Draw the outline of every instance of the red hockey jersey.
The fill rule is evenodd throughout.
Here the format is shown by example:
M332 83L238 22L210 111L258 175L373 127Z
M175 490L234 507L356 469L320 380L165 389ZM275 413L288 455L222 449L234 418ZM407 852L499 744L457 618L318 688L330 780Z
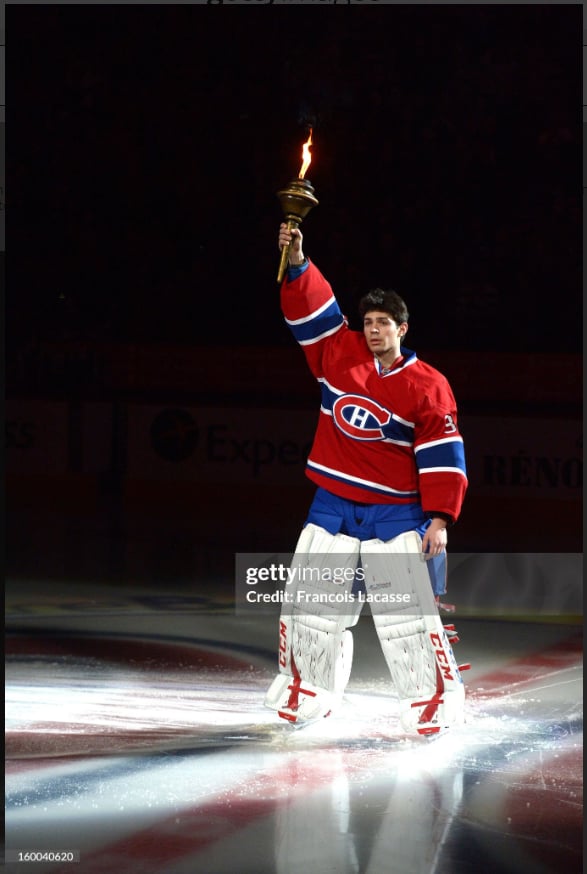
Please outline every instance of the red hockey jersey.
M281 304L286 321L304 352L309 366L321 386L321 404L318 425L305 472L314 483L341 497L364 503L420 503L425 512L441 512L456 520L460 512L467 485L463 440L458 430L456 402L447 380L439 371L419 360L414 352L402 347L403 362L389 373L383 374L362 333L350 330L333 294L331 286L313 263L309 262L302 268L290 270L281 288Z

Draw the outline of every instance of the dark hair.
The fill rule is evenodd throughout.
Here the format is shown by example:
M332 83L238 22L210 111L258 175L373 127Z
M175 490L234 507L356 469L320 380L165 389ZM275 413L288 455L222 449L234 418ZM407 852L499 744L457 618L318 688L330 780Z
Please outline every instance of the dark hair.
M359 313L362 319L370 311L378 310L389 314L398 325L404 322L408 322L409 314L406 304L402 297L393 290L386 290L377 288L364 295L359 302Z

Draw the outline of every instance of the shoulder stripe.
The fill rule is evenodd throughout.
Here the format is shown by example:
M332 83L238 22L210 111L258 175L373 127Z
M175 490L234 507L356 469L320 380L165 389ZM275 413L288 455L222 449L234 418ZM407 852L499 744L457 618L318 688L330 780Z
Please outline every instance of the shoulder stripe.
M331 392L337 395L341 395L345 393L341 390L336 388L331 384L327 381L325 377L319 377L317 381L323 384L323 386Z
M392 417L395 421L412 429L416 428L415 427L415 423L411 421L404 419L398 415L392 412Z
M326 331L313 338L304 340L298 340L299 345L303 346L307 346L312 345L319 342L325 338L334 334L342 327L343 321L329 330Z
M285 318L286 323L291 326L300 325L310 321L319 316L325 311L336 301L333 294L324 304L308 315L297 319L291 319Z

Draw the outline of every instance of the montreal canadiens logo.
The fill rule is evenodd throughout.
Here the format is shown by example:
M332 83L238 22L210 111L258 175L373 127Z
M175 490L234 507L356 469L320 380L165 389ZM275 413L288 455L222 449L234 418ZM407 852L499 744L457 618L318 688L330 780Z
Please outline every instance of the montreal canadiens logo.
M358 395L346 394L337 398L333 405L333 418L338 428L349 437L360 440L382 440L386 437L382 430L389 422L391 418L390 411L381 406L370 398Z

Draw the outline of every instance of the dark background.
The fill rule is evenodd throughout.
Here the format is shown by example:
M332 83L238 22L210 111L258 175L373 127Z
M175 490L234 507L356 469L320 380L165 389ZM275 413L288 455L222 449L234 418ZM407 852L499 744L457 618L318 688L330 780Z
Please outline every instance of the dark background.
M313 164L307 174L321 203L305 221L306 249L331 281L352 323L358 296L377 283L398 288L410 305L412 347L574 352L580 349L581 6L253 6L234 6L12 6L6 9L12 47L9 53L7 158L9 186L7 333L9 355L30 353L38 339L54 338L227 345L279 345L291 342L276 305L277 229L282 214L275 192L298 174L308 123L314 126Z
M480 495L470 488L462 517L450 536L453 551L580 551L580 364L582 311L581 250L582 10L580 5L246 5L7 6L8 234L6 321L8 419L8 571L15 576L161 580L213 576L219 563L232 567L233 551L293 548L313 490L300 465L296 485L285 485L286 468L275 464L247 482L230 463L209 463L203 455L205 411L256 411L258 422L241 417L233 439L275 441L275 408L284 419L295 408L317 412L316 388L279 312L277 229L283 215L275 192L297 176L310 124L313 128L313 162L307 174L320 202L304 222L305 248L331 282L354 328L357 299L374 285L393 286L406 297L410 311L410 347L449 377L462 415L483 415L486 432L469 456L502 451L505 480ZM133 458L130 435L142 403L163 415L185 461L165 483L145 432L143 458ZM532 493L521 480L545 462L559 477ZM65 401L67 424L52 438L49 408ZM527 416L527 428L506 447L508 420ZM37 459L56 446L67 458L61 470Z

